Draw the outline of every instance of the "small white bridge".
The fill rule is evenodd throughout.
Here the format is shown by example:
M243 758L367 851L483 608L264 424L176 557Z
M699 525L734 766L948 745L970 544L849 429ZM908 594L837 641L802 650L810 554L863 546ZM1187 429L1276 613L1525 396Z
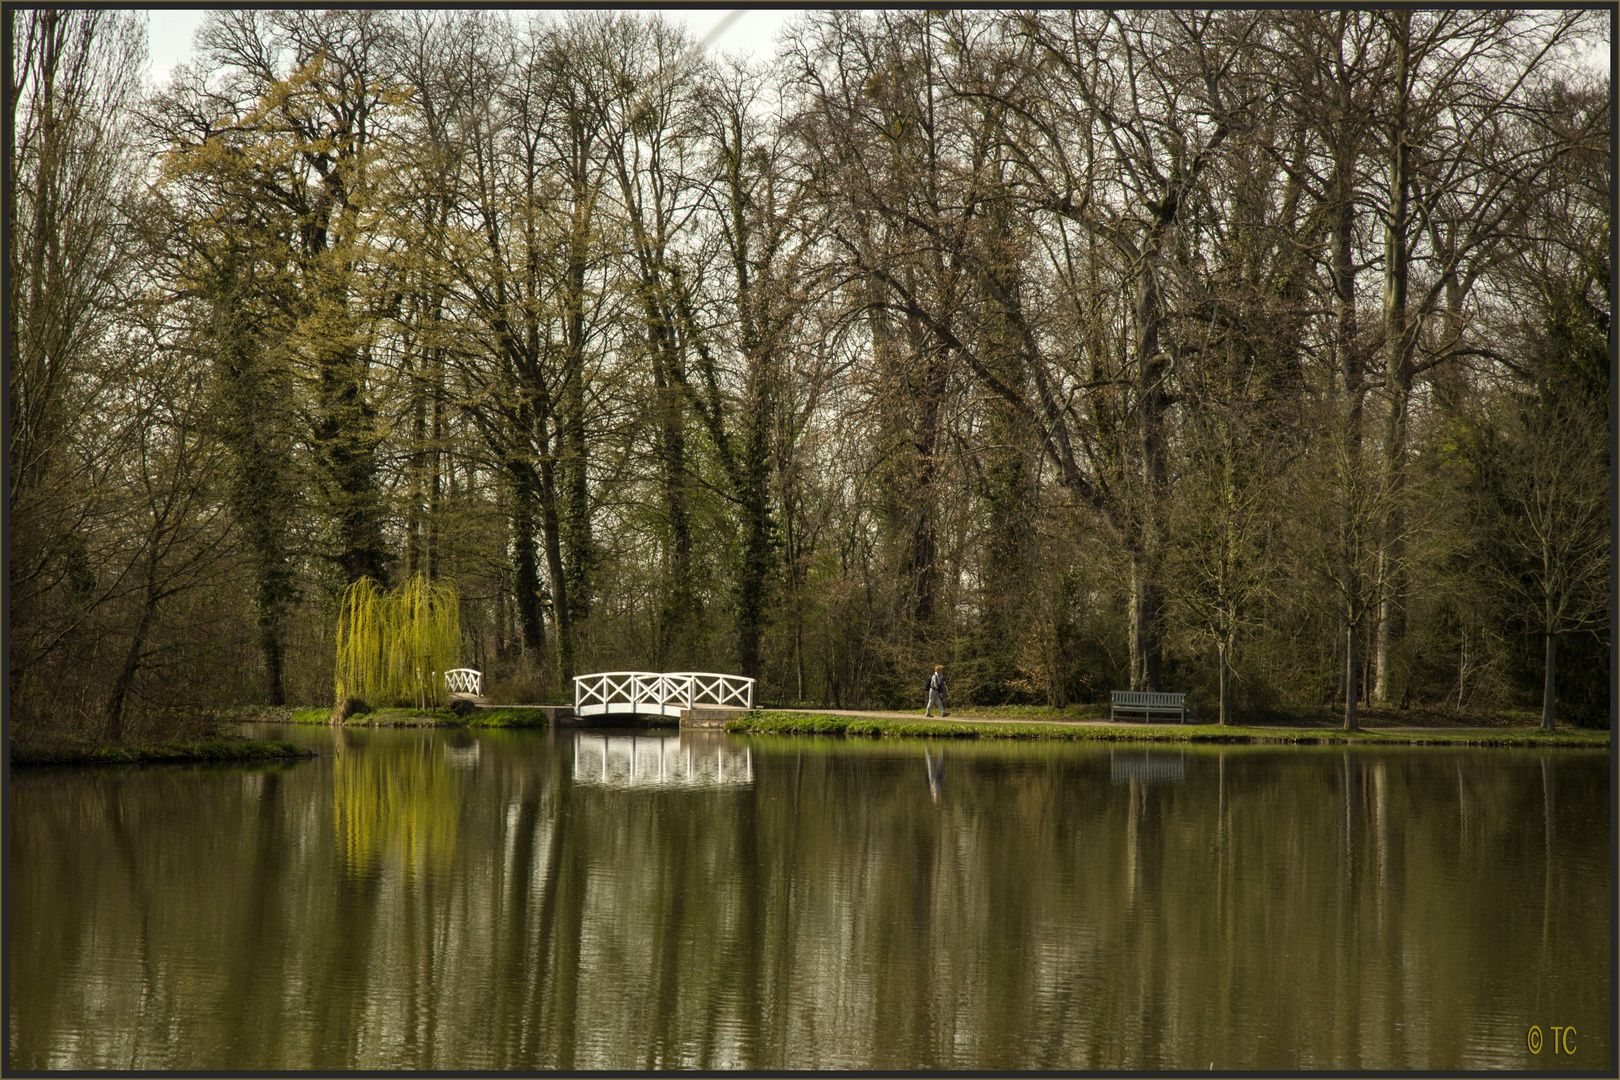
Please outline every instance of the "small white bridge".
M703 707L752 709L754 701L754 679L740 676L695 672L662 673L624 671L599 673L575 677L574 715L583 717L609 714L681 716L682 712Z
M468 668L456 668L444 672L447 692L453 695L463 695L473 697L481 697L483 675L479 670Z

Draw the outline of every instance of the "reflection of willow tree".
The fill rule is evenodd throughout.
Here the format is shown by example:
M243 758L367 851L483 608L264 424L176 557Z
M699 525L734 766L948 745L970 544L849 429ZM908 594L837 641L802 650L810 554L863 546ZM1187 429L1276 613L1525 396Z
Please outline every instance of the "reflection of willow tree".
M373 745L362 752L346 747L346 738L339 737L334 772L334 819L346 866L354 870L368 870L390 852L407 872L448 866L454 850L463 797L459 775L448 767L439 744L426 739L402 750Z
M338 618L335 675L336 700L340 703L350 695L378 703L411 703L422 709L439 702L447 692L439 675L459 665L461 635L457 589L451 582L415 576L386 594L371 578L360 578L344 592Z

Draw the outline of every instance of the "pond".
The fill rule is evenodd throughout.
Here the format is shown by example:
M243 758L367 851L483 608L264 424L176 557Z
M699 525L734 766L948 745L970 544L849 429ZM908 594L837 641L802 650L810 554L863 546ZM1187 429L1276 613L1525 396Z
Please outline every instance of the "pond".
M13 773L9 809L9 1067L14 1070L658 1069L1611 1070L1610 760L1604 751L1417 748L1347 749L741 738L710 732L349 730L260 727L251 734L315 743L322 757L278 766L27 769Z

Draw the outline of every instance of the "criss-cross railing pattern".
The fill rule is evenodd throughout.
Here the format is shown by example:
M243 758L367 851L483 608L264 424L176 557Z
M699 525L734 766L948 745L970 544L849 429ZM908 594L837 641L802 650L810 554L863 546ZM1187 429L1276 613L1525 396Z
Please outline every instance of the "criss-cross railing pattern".
M755 680L747 677L701 672L680 672L664 673L626 671L598 673L575 677L574 714L580 716L615 714L680 716L681 711L701 706L753 707Z
M476 669L464 668L458 668L445 671L446 688L448 692L466 694L476 697L482 697L482 673Z

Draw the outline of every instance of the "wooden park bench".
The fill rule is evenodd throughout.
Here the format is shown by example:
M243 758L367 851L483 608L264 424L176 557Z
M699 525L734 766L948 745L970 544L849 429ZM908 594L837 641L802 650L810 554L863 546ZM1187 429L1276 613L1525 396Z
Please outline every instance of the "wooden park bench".
M1144 720L1149 720L1154 713L1166 714L1173 712L1177 714L1179 722L1186 723L1185 693L1176 693L1113 691L1112 696L1110 720L1116 719L1119 713L1141 713Z

